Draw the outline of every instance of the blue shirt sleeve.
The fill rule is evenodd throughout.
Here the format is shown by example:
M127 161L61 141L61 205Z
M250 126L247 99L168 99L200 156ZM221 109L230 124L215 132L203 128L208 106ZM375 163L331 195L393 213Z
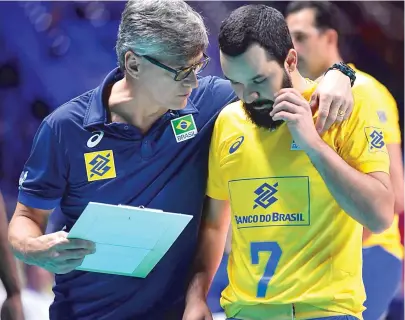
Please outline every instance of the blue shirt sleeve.
M213 113L217 114L221 110L227 105L233 101L237 100L237 96L233 90L229 81L215 76L208 76L199 78L199 84L198 88L193 91L192 98L193 103L200 111L205 112L212 114Z
M57 137L55 132L45 119L41 124L34 138L32 149L29 157L20 176L18 201L23 204L29 207L46 210L53 209L58 206L63 195L67 184L67 176L68 170L66 153L60 141Z
M238 99L230 83L230 81L222 79L223 78L214 77L214 81L211 82L211 91L213 95L213 100L220 105L221 109L222 108Z

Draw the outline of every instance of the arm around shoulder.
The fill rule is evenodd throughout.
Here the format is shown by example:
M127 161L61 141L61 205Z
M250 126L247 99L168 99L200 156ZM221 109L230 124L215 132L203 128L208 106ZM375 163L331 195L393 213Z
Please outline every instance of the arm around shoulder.
M360 223L374 233L381 233L392 225L394 213L394 195L389 173L390 162L382 130L379 126L377 115L368 111L367 107L361 103L361 97L355 97L357 101L351 116L341 127L337 139L338 148L336 152L327 145L322 140L309 151L308 155L327 185L329 190L343 210Z

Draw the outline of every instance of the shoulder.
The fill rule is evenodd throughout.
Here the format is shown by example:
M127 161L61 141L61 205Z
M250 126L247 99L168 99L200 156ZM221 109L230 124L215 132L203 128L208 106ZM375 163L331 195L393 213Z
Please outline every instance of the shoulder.
M215 124L214 135L217 139L222 140L226 138L232 137L239 134L240 132L244 132L249 123L250 123L245 112L243 108L242 102L239 100L228 105L220 112Z
M52 130L58 131L62 129L65 129L69 126L74 125L83 126L83 123L88 111L89 105L94 97L94 89L74 98L69 101L58 107L50 114L43 120Z
M386 87L380 82L376 79L370 75L366 73L361 71L357 71L356 81L353 87L353 94L355 98L363 99L364 103L378 107L380 109L389 108L392 104L396 105L395 99Z
M241 100L237 100L237 101L231 103L224 107L221 111L218 118L222 121L230 121L234 122L245 121L247 120L247 117L243 109L243 104Z
M208 108L212 108L218 111L228 104L232 102L237 98L231 86L230 82L221 78L214 76L207 76L205 77L198 77L198 87L194 89L190 97L191 101L195 105L197 109Z

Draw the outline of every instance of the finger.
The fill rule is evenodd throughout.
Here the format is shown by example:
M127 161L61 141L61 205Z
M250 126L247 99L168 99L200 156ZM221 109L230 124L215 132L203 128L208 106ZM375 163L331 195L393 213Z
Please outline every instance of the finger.
M348 105L349 104L345 104L341 106L339 110L336 118L336 122L340 122L339 123L343 121L347 111Z
M68 249L66 250L58 251L57 254L54 259L56 261L65 261L71 259L81 259L85 257L87 255L95 253L95 250L83 249Z
M277 97L278 96L285 93L291 93L299 97L302 97L301 93L297 90L294 88L284 88L280 89L277 93Z
M54 247L58 246L67 245L69 243L69 239L61 237L56 236L52 236L49 241L48 243L50 247Z
M55 269L54 273L57 274L67 274L73 271L82 264L78 264L80 265L75 266L77 265L72 265L60 267Z
M284 101L287 101L296 105L301 106L308 106L308 102L300 95L298 96L290 92L285 92L279 95L278 95L274 101L274 105L278 104Z
M66 261L65 267L69 269L74 269L78 267L83 263L84 259L84 257L80 259L71 259Z
M353 110L353 101L349 101L346 105L345 103L345 107L346 109L345 114L343 118L345 120L347 120L350 116Z
M328 95L321 95L319 98L319 108L318 115L315 126L318 132L322 132L324 128L326 121L328 117L332 101L332 97Z
M323 130L321 131L322 133L325 132L335 123L338 116L340 110L343 106L342 105L342 100L338 99L334 99L331 104L329 114L325 122L325 124Z
M59 263L54 266L54 273L60 274L64 274L68 273L72 271L78 267L83 263L84 259L85 258L80 258L82 259L72 259L64 261Z
M277 113L271 118L275 121L280 120L282 120L287 122L291 122L296 121L297 117L297 115L296 114L292 114L285 111L281 111Z
M309 102L311 109L316 109L314 108L318 107L319 103L319 96L317 92L314 92L311 96L310 102Z
M55 247L57 250L74 249L87 249L91 250L95 249L95 243L91 241L82 239L68 239L68 242L64 242L56 245Z
M277 113L281 111L284 111L295 114L296 113L301 109L300 107L294 104L287 101L282 101L276 105L275 103L271 112L270 111L270 116L272 116Z
M68 234L67 232L63 231L60 231L53 233L54 236L60 238L67 238Z

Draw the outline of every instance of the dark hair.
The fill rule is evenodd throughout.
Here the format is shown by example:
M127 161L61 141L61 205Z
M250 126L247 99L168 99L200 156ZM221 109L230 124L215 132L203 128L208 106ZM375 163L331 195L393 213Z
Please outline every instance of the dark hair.
M276 60L279 64L283 64L290 49L294 48L286 22L281 12L271 7L264 5L247 5L238 8L231 13L229 17L224 20L221 25L218 40L220 49L224 54L234 57L244 53L252 43L257 43L267 51L271 59Z
M324 1L295 1L288 4L286 10L286 16L300 11L306 9L313 9L315 14L314 21L315 27L320 30L334 29L339 35L340 31L340 10L335 5L330 2Z

